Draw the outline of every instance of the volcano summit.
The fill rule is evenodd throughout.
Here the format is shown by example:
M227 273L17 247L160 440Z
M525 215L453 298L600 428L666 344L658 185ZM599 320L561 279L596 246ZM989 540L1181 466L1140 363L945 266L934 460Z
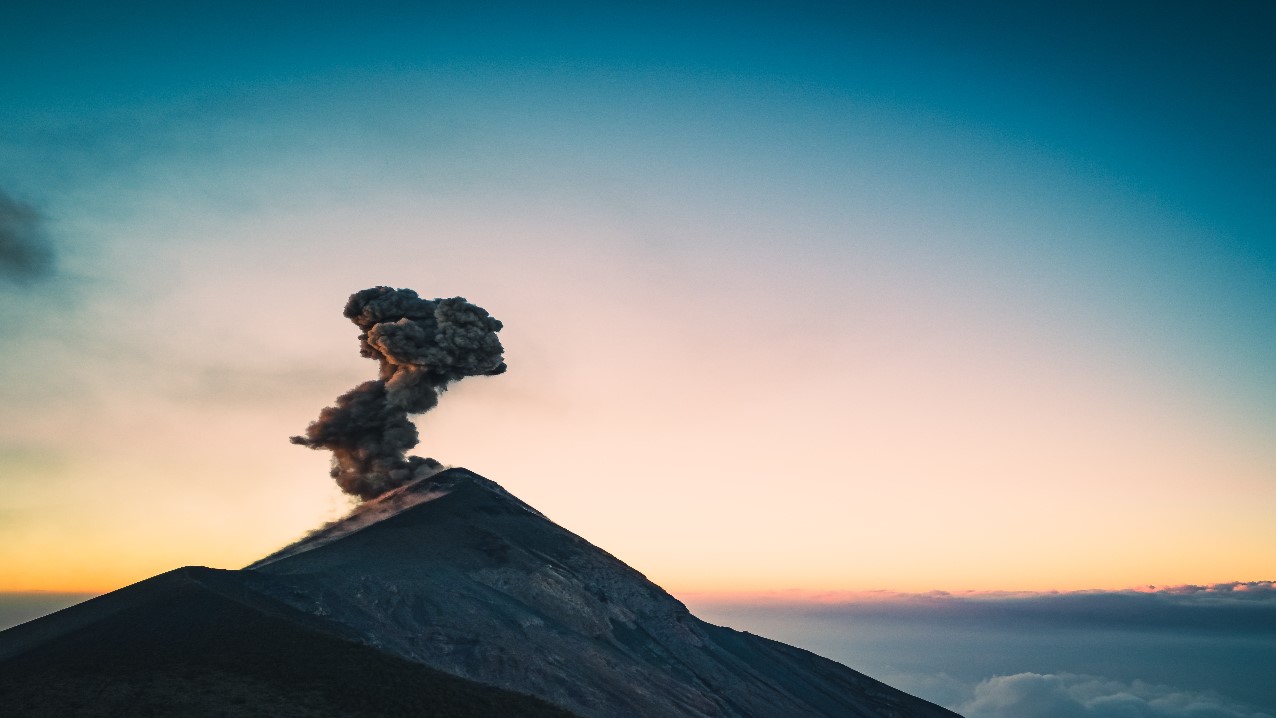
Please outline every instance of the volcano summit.
M136 714L350 716L358 715L651 717L724 718L805 717L948 718L957 715L804 650L698 620L683 604L624 563L559 526L496 484L467 470L455 468L404 485L360 506L349 516L239 572L188 567L155 577L0 633L0 701L26 715L103 715Z

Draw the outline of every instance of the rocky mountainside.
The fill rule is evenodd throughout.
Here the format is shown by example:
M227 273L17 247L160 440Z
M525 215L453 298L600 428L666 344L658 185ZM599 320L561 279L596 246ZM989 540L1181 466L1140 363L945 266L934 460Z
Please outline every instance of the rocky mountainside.
M632 568L557 525L492 482L462 469L453 469L383 500L408 507L344 535L341 524L249 568L265 578L258 589L297 609L356 631L360 640L379 649L458 676L544 698L586 718L624 716L845 716L907 717L953 716L950 712L896 690L834 662L791 646L699 621L684 605ZM413 492L424 499L412 505Z
M387 718L393 716L571 718L571 713L540 700L468 681L373 649L319 627L317 621L246 588L247 572L188 567L169 572L0 633L0 715L30 718L98 718L155 716L193 718L268 716L275 718Z
M293 628L458 679L540 699L583 718L642 717L802 717L951 718L955 714L806 651L760 637L705 623L692 615L683 604L625 564L554 523L494 483L463 469L452 469L369 502L354 514L239 572L199 574L237 605ZM0 634L1 671L64 635L90 630L102 617L85 613L82 605ZM490 715L535 715L508 711Z

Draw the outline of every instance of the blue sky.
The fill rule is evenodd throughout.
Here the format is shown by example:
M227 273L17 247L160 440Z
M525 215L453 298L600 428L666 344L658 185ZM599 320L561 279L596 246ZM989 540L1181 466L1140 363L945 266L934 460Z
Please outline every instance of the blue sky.
M819 221L890 221L917 232L952 227L957 238L913 248L938 260L960 260L1086 315L1135 351L1173 350L1189 374L1211 366L1232 400L1270 421L1271 393L1253 396L1272 357L1272 182L1270 9L1243 2L1202 11L1154 3L1043 8L983 2L950 8L928 3L772 6L558 6L550 10L490 5L478 10L390 3L354 15L345 8L139 5L52 4L18 8L6 36L6 191L45 206L163 158L187 164L229 166L261 151L331 160L339 148L362 153L366 172L393 170L395 152L450 153L452 176L478 192L507 191L530 178L579 193L582 174L613 180L613 191L654 211L692 202L691 212L736 211L740 202L782 205ZM1033 238L1014 237L1025 224L1056 230ZM865 218L886 200L900 216ZM1135 320L1145 337L1124 336Z

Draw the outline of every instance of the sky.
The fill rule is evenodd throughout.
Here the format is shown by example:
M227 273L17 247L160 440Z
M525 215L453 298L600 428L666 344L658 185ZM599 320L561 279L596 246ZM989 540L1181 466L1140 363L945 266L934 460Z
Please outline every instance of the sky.
M751 2L484 4L372 2L359 3L18 3L0 21L0 481L0 628L184 564L239 568L349 510L322 453L288 443L339 394L376 375L341 310L350 293L378 284L470 299L505 322L506 375L465 379L420 419L420 454L481 473L670 590L704 618L807 647L974 718L1269 718L1276 714L1272 581L1276 571L1276 133L1276 8L1266 3Z
M1064 591L1272 580L1276 553L1276 189L1275 10L1263 3L605 3L518 4L340 3L53 3L7 8L0 35L0 471L0 591L104 592L182 564L242 567L350 508L328 476L326 455L287 443L339 394L376 374L340 311L349 293L370 286L412 287L426 297L464 296L501 318L509 373L460 382L419 422L422 454L483 474L677 594L752 595L775 591Z

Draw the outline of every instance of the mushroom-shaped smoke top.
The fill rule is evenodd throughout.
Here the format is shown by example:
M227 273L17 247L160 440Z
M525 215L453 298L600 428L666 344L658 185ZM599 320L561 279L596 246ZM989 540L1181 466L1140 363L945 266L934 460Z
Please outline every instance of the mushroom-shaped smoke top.
M412 290L378 286L352 294L343 313L363 331L359 337L362 356L378 359L381 374L377 380L365 382L337 398L335 405L325 408L302 436L291 437L293 443L334 452L331 475L345 492L367 500L416 479L437 472L442 465L433 459L405 455L418 444L418 432L408 415L433 409L448 384L469 376L502 374L506 369L502 346L496 334L503 326L484 309L459 298L423 300Z

